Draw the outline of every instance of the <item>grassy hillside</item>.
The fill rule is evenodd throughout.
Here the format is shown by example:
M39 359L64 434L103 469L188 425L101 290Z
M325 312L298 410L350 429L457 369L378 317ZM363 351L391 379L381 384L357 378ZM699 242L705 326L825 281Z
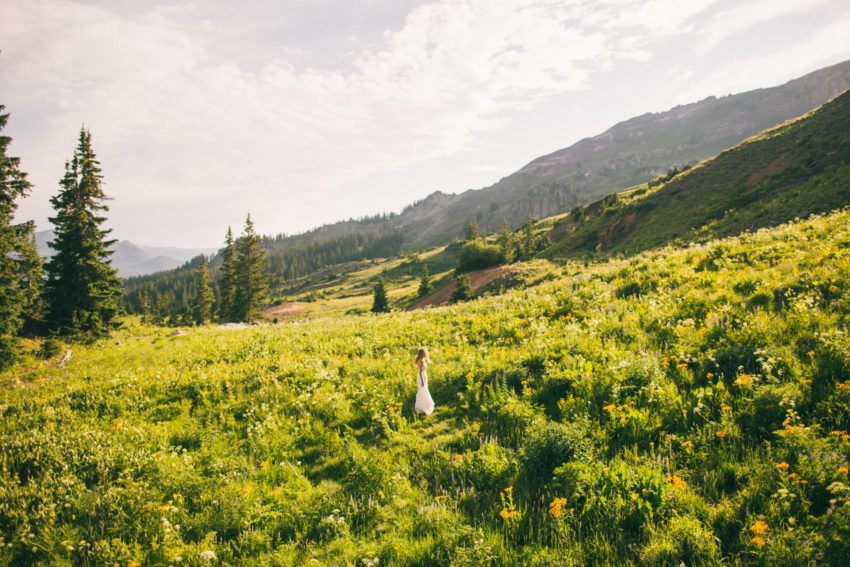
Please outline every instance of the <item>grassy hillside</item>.
M130 324L110 341L75 351L68 365L34 359L0 377L0 564L88 565L294 565L585 565L842 564L850 553L850 340L850 211L681 250L669 249L591 266L568 265L558 280L453 307L387 315L334 318L237 330L200 327L183 336ZM424 420L411 413L416 389L411 358L419 345L429 345L434 359L429 380L438 411Z
M625 194L620 200L609 199L597 203L563 220L554 230L557 241L545 255L552 256L599 252L620 252L631 253L675 241L685 242L735 234L745 230L774 225L811 214L827 212L850 203L850 91L805 117L764 133L676 177L656 190L650 190L645 186Z

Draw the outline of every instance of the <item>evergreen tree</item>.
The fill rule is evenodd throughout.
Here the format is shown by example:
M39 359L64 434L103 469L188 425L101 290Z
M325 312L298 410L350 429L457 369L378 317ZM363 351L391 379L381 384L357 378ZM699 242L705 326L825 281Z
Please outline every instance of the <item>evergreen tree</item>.
M54 224L55 240L50 243L56 252L48 263L45 295L48 311L47 321L51 328L61 334L85 336L92 339L105 336L116 324L122 287L116 271L110 264L110 247L115 240L105 240L111 230L100 228L106 219L102 214L108 210L102 186L101 169L92 148L90 132L82 127L78 145L71 161L67 162L59 193L50 200L57 214L49 220Z
M430 272L427 264L423 264L423 272L420 281L418 292L418 296L421 298L426 296L430 294L433 290L433 285L431 279Z
M455 303L471 299L473 291L470 279L468 274L465 274L456 278L456 284L454 289L450 298L450 303Z
M22 315L24 322L24 327L27 332L39 331L43 321L43 312L42 289L44 277L44 268L43 261L38 252L35 237L35 224L30 221L20 226L20 242L19 259L20 277L23 293L23 302Z
M515 239L512 231L511 231L509 222L505 217L498 239L498 243L503 259L503 263L510 263L514 260L515 252Z
M534 221L530 213L523 226L520 244L519 247L521 259L525 260L532 258L536 250L534 234L533 229Z
M11 141L10 137L0 135L0 368L10 365L14 360L16 345L15 336L20 329L22 322L21 315L25 307L26 300L25 285L21 280L21 268L20 264L22 241L20 228L13 224L13 219L17 206L16 199L26 196L31 187L26 174L20 170L20 159L6 155ZM0 133L5 128L9 115L2 112L5 107L0 104Z
M225 240L225 246L221 253L222 259L221 275L219 285L220 294L219 299L219 316L222 321L231 321L235 320L234 307L236 276L237 267L236 262L234 242L231 228L228 227Z
M467 242L475 241L481 238L481 233L479 227L477 223L474 219L470 219L465 226L464 239Z
M269 279L268 275L269 265L267 254L262 245L261 237L255 233L253 223L248 215L243 233L235 243L236 271L234 298L234 311L235 319L239 321L252 321L259 316L268 294Z
M194 310L194 322L199 325L203 325L211 321L212 317L212 310L214 297L211 285L211 278L206 257L202 254L198 269L198 289L195 301Z
M151 294L146 287L139 292L139 310L141 314L141 321L146 324L151 324L153 320L151 298Z
M372 313L382 313L390 311L389 302L384 281L381 277L374 287L374 294L373 305L371 309Z

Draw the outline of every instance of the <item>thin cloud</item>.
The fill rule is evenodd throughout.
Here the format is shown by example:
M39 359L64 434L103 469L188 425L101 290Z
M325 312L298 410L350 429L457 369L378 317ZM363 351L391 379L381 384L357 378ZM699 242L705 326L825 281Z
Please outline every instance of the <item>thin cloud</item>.
M277 56L247 67L217 57L212 41L223 22L191 22L192 3L129 15L71 0L26 0L5 7L0 29L5 44L0 66L4 102L28 127L14 134L16 148L39 189L20 211L42 219L79 125L84 122L92 129L113 201L111 217L123 237L151 243L182 242L201 244L219 240L222 225L239 221L244 211L252 210L260 229L269 232L302 230L340 216L334 203L351 203L367 197L347 194L347 186L376 172L400 170L420 162L477 148L486 134L508 128L519 112L532 110L565 93L591 88L595 76L624 62L650 62L657 45L691 31L716 1L626 0L553 2L546 0L438 0L413 9L399 28L385 33L377 49L352 53L344 69L306 67L285 56L300 49L281 38ZM258 16L257 26L267 32L270 26Z

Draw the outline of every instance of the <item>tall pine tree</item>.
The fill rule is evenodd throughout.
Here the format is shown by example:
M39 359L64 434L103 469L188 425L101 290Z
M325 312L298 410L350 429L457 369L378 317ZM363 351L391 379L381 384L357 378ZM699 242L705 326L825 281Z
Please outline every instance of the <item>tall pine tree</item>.
M112 230L100 228L107 218L103 214L108 211L107 198L103 191L101 169L92 148L90 132L82 127L79 137L78 145L70 162L67 162L59 193L50 199L57 215L49 219L54 225L55 238L50 244L55 253L46 266L47 276L45 295L48 310L47 322L51 329L60 334L92 339L105 336L117 323L122 285L109 259L112 253L109 248L115 241L105 239Z
M269 262L267 254L262 245L261 237L256 234L250 215L248 215L243 233L235 243L236 271L234 298L234 314L236 320L249 322L258 318L267 299L269 282Z
M226 322L235 320L234 307L234 301L237 269L234 242L231 228L228 227L225 239L225 246L221 252L222 258L221 274L219 284L219 303L218 310L220 319Z
M206 257L202 255L200 261L198 271L198 289L194 306L194 322L199 325L203 325L211 321L212 317L212 310L214 298L211 283L211 278Z
M481 238L481 234L480 229L475 219L469 219L465 226L464 235L464 240L467 242L475 241Z
M471 299L473 292L470 278L468 274L464 274L456 277L455 283L455 287L450 297L449 303L456 303Z
M23 241L21 228L13 224L14 214L17 208L16 200L26 195L32 187L26 178L26 173L21 171L19 158L8 156L7 150L12 138L0 135L0 368L7 366L13 362L16 349L16 335L22 324L21 316L26 304L25 284L22 280L21 254ZM2 112L5 107L0 104L0 133L5 128L9 115Z
M532 258L535 253L536 249L535 237L533 228L534 226L534 220L530 213L523 226L518 248L519 248L519 255L522 260L526 260Z
M382 313L389 312L390 310L389 302L383 278L380 278L374 287L373 305L371 309L372 313Z
M24 325L24 332L32 333L43 331L43 304L42 291L44 276L44 265L38 251L35 239L35 225L33 221L19 225L20 249L18 254L23 298L23 305L22 314Z
M418 292L418 296L421 298L426 296L430 294L433 290L433 286L431 278L429 269L427 263L423 265L423 272L420 281Z
M507 218L505 218L498 238L498 243L503 259L504 264L513 262L515 255L515 240L513 232L511 230L509 222Z

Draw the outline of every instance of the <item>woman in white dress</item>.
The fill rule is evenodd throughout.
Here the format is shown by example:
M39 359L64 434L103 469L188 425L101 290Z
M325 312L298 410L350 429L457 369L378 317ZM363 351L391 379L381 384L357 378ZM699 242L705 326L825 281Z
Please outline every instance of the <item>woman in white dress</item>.
M415 408L416 413L421 413L425 415L430 415L434 409L434 403L428 389L427 376L427 367L431 360L426 348L420 348L415 361L415 365L418 370L417 381L418 390L416 395Z

